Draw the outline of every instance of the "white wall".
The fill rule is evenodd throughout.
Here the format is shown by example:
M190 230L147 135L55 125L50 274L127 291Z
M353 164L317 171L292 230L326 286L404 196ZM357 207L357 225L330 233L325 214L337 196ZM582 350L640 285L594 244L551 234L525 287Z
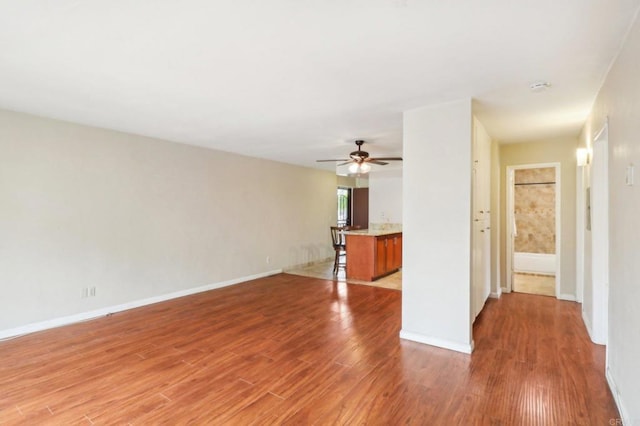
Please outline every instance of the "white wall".
M404 113L403 218L403 285L401 337L464 352L472 352L472 336L470 316L471 179L472 115L471 99L411 110Z
M609 117L608 137L609 175L609 250L610 268L608 345L607 350L607 375L614 395L626 424L640 424L640 369L637 364L640 357L640 310L638 306L640 299L640 228L638 220L640 209L640 86L638 82L638 71L640 67L640 22L636 22L603 84L582 136L581 146L591 145L595 135ZM585 237L585 302L587 297L587 273L591 268L589 244L590 237L587 233ZM636 165L635 183L632 187L625 184L626 168L631 164Z
M122 304L277 270L297 264L323 259L332 256L329 228L336 220L336 177L334 173L289 165L0 110L0 334L22 329L29 324L44 322ZM96 287L96 297L81 298L83 287Z
M402 224L402 193L403 189L402 170L387 171L377 171L369 175L369 223L383 223Z

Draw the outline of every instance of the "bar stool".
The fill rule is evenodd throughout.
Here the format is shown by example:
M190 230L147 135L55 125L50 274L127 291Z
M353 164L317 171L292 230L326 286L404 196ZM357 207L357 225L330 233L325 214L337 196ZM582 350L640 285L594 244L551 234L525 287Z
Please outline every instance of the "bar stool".
M338 272L339 267L346 267L346 244L344 232L348 227L331 226L330 228L333 246L335 253L333 272L335 276ZM340 262L340 257L344 257L344 262Z

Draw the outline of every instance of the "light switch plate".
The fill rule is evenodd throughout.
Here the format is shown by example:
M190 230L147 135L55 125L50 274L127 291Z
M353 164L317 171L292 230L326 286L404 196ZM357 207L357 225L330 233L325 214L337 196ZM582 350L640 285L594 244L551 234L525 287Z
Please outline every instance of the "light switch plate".
M627 186L633 186L634 184L634 166L635 165L631 164L627 166L626 173L625 182Z

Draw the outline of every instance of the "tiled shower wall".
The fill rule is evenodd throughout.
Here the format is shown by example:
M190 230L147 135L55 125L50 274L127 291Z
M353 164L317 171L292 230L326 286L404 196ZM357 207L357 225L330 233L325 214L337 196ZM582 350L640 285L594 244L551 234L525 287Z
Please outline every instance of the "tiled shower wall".
M517 235L515 239L514 247L516 252L551 254L555 254L555 168L550 168L523 169L515 170L514 204Z

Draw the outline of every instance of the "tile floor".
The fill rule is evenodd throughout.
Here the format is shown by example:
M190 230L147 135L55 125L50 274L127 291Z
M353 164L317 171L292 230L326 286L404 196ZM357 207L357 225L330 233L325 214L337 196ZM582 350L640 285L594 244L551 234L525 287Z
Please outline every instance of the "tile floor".
M304 267L286 270L284 271L289 274L332 280L354 284L366 285L384 288L402 290L402 271L390 275L379 279L373 282L360 281L346 278L345 270L340 268L337 275L333 275L333 261L317 263ZM550 296L555 297L555 277L542 275L533 274L515 273L513 279L513 292Z
M372 282L349 279L346 278L345 270L340 268L337 275L333 275L333 260L326 262L321 262L313 264L309 266L293 269L283 271L290 274L291 274L337 281L352 284L366 285L390 289L401 290L402 286L402 271L397 272Z
M513 278L513 291L516 292L549 296L556 297L555 282L555 276L541 275L536 274L514 273Z

